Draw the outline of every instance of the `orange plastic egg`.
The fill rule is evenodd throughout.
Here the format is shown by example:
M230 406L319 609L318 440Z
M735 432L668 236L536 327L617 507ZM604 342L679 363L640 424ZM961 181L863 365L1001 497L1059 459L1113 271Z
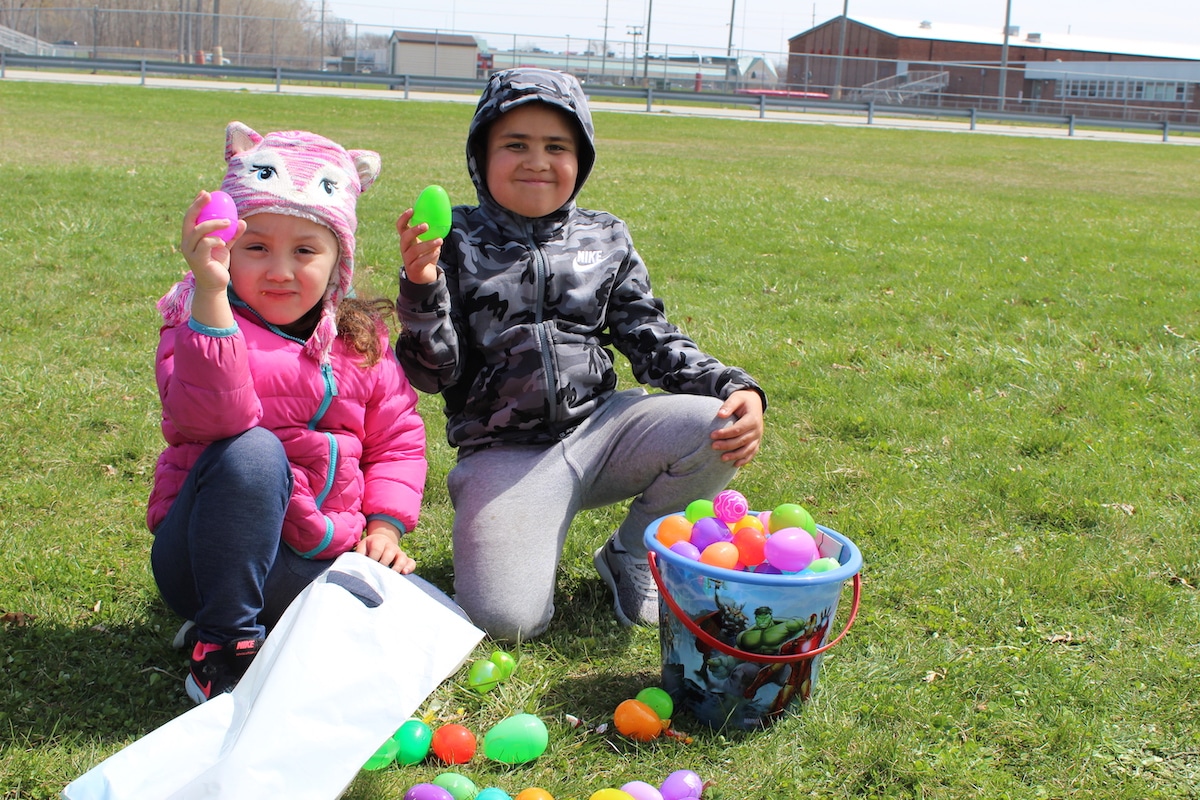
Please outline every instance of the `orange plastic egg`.
M739 559L739 550L732 542L716 542L703 549L699 561L706 564L727 569L735 569Z
M554 800L553 796L547 791L543 789L535 787L531 787L523 790L516 796L514 800Z
M661 735L663 728L663 722L652 708L644 702L634 699L628 699L619 704L614 713L614 725L621 734L638 741L650 741Z
M657 540L667 549L680 541L689 541L691 534L692 523L683 515L674 515L664 518L660 523L656 535Z
M753 528L761 531L764 530L764 525L756 515L748 514L739 520L730 525L731 531L735 532L744 528Z

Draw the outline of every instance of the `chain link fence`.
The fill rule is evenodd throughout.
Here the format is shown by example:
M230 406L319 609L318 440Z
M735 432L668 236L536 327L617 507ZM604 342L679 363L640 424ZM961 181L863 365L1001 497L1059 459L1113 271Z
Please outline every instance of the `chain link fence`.
M316 15L286 17L243 14L246 8L290 9L294 6L263 6L268 0L225 0L229 13L220 13L220 0L213 0L212 11L200 11L199 0L179 0L178 10L132 10L92 8L17 8L0 5L0 53L76 58L119 59L376 75L407 74L479 79L494 69L531 64L572 72L587 84L652 90L750 94L768 97L870 103L917 112L979 110L1186 125L1200 124L1200 95L1193 81L1138 73L1140 66L1129 66L1120 80L1099 70L1089 74L1086 63L1064 65L1076 70L1050 75L1056 64L1011 66L1001 82L999 63L909 63L877 58L708 48L640 41L636 32L627 39L536 37L510 32L415 32L429 40L473 41L478 53L469 60L467 74L439 73L435 57L428 70L398 61L394 29ZM1009 94L1002 102L997 87L1007 85Z

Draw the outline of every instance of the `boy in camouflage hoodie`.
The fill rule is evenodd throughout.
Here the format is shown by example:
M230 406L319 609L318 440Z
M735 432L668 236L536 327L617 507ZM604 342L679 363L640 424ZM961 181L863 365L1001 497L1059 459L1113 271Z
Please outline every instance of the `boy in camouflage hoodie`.
M647 565L643 534L648 524L698 498L715 496L756 453L762 437L765 394L745 371L719 363L669 322L624 223L609 213L578 208L574 202L595 163L594 132L586 98L574 76L542 69L518 68L494 74L480 98L466 142L468 169L477 190L479 205L454 207L452 229L445 240L417 241L428 225L410 226L411 208L397 222L403 261L397 307L403 326L395 350L413 386L444 396L448 441L459 453L447 482L454 508L453 541L456 600L476 624L497 640L529 639L543 632L552 620L556 569L570 524L578 511L633 499L622 526L595 552L595 567L613 591L616 616L625 624L657 624L657 593ZM618 391L610 344L628 359L636 379L665 392Z

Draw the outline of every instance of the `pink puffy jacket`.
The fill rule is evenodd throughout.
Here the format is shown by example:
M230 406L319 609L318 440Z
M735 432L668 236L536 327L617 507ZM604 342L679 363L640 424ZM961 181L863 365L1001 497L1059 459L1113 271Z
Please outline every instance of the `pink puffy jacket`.
M329 560L353 548L362 537L367 518L382 517L406 533L416 527L427 472L424 425L416 410L417 396L384 340L385 358L370 368L359 367L360 358L339 339L334 343L330 365L323 366L302 353L303 343L268 329L253 313L234 305L237 330L199 332L186 323L161 329L155 372L163 410L161 427L168 446L158 460L146 520L153 531L165 516L197 458L209 443L235 435L257 426L271 430L282 441L294 474L294 489L282 532L283 541L303 557Z

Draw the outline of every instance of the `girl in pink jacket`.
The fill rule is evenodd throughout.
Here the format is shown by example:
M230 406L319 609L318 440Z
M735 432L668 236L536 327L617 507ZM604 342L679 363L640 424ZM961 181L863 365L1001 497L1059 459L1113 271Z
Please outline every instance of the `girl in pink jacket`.
M417 399L388 345L387 301L370 303L352 298L357 196L374 182L381 165L376 152L346 149L327 139L301 130L260 135L237 121L227 126L225 190L237 206L236 236L228 243L217 235L234 220L196 221L211 195L201 191L184 216L181 248L191 271L158 304L163 317L156 371L167 447L158 460L146 521L155 536L150 560L163 599L177 614L194 623L187 693L197 703L233 688L290 601L340 554L353 550L407 575L415 566L398 541L416 525L427 469L423 423L416 410Z

